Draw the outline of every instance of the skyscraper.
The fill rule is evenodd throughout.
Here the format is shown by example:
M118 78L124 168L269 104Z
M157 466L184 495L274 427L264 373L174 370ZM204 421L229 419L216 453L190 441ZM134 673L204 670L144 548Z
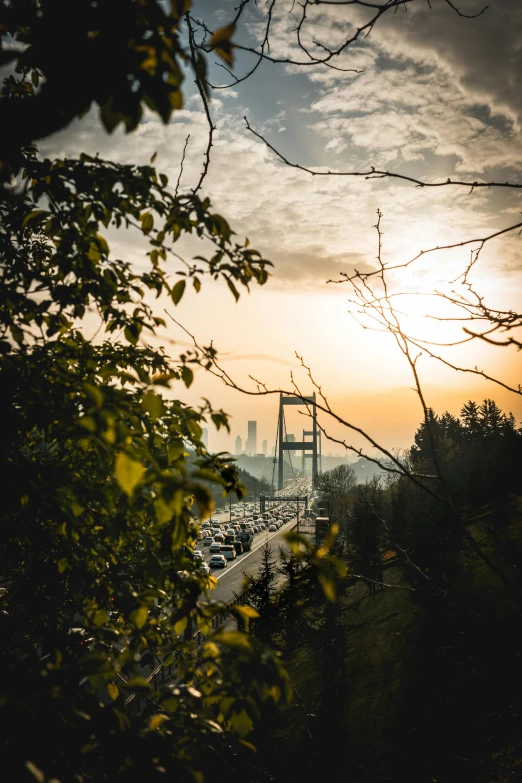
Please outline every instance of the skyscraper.
M202 434L201 439L204 445L208 452L208 429L206 428L202 428Z
M235 440L235 454L236 456L241 455L242 449L242 440L240 436L238 435Z
M257 451L257 421L248 421L248 437L246 443L246 452L251 455L255 455Z
M262 443L262 452L266 457L268 451L267 440L263 440Z

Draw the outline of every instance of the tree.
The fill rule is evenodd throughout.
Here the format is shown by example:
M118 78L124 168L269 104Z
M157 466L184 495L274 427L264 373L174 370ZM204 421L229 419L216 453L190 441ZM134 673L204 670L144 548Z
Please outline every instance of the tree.
M342 534L346 537L349 522L352 492L357 483L356 474L351 466L343 464L323 473L318 473L314 480L314 486L328 503L328 511L330 522L338 525Z
M250 581L248 591L249 599L253 604L255 609L260 612L267 609L275 592L274 582L276 577L277 571L275 564L275 556L270 546L267 542L261 550L262 554L262 558L260 566Z
M387 537L381 521L383 514L383 490L379 477L374 477L364 485L357 488L353 503L352 516L349 527L348 548L348 560L350 569L353 573L368 579L368 588L370 595L375 593L379 584L382 580L382 554L383 544Z
M192 66L199 82L205 70L205 59L180 43L180 24L188 3L173 0L168 11L160 2L123 0L116 8L88 0L78 4L37 0L2 7L2 63L12 66L0 94L6 130L0 151L0 253L2 258L0 342L3 389L8 406L2 452L3 498L0 566L6 589L2 595L1 662L5 682L0 703L4 719L3 762L17 780L152 780L165 774L200 780L206 762L200 748L211 738L222 747L246 735L274 687L288 693L285 673L276 655L244 635L217 633L198 650L187 632L191 627L210 634L210 620L218 609L205 592L212 583L194 571L192 554L198 521L212 512L208 481L241 498L244 490L234 466L222 455L208 454L201 440L203 422L228 428L228 416L206 401L194 408L180 398L194 377L187 355L174 362L145 341L163 322L149 301L164 295L176 305L191 284L196 294L206 274L223 279L237 300L240 288L266 281L268 263L246 243L236 242L228 222L195 192L180 196L153 166L118 165L82 154L76 159L42 159L32 142L64 126L96 102L104 125L109 132L122 122L130 133L138 124L145 105L165 121L182 103L182 62ZM148 262L136 271L110 247L107 230L124 229L146 245ZM176 687L153 688L147 680L146 657L165 667L174 666ZM185 233L201 239L202 252L193 264L178 258L172 246ZM124 703L137 689L149 697L147 719L132 718ZM227 30L214 41L229 63ZM167 266L177 258L174 280ZM161 392L172 388L174 400Z

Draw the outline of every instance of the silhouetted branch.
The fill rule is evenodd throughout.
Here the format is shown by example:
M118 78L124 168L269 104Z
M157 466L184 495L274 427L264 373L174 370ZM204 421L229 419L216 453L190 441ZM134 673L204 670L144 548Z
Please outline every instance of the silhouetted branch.
M210 113L206 90L206 86L203 82L198 64L198 56L196 53L196 47L194 39L194 32L192 27L190 14L188 12L185 16L187 26L191 59L195 76L195 82L202 101L209 128L209 132L208 141L205 153L203 169L198 182L193 191L194 196L199 191L207 174L210 162L210 153L213 143L213 133L215 129Z
M175 191L175 195L177 198L183 170L186 153L187 148L190 137L190 132L186 138L182 154L180 165L180 169L176 185Z
M252 128L248 121L247 117L244 117L247 129L270 149L285 165L304 172L316 177L347 177L369 179L382 179L386 178L399 180L413 184L421 188L435 188L451 186L459 186L473 189L482 188L497 188L522 189L522 183L502 182L492 181L488 182L456 180L449 178L440 182L430 182L406 175L391 171L377 169L373 166L366 170L360 171L335 171L328 169L322 171L310 168L298 163L293 162L288 159L261 134Z

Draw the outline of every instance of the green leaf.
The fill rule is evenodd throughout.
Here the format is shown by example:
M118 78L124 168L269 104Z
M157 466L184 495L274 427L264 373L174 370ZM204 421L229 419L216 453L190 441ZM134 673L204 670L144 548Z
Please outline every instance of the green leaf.
M67 558L61 558L58 562L57 564L59 573L61 574L65 571L69 564Z
M149 725L149 729L152 731L158 728L165 720L169 720L169 716L162 713L158 713L151 718Z
M183 633L187 627L188 623L188 619L189 618L185 617L181 619L181 620L174 624L174 633L178 635L184 634Z
M154 221L153 217L151 213L147 212L142 216L141 221L142 225L142 229L145 234L150 233L154 225Z
M113 701L117 699L119 695L119 690L118 686L114 683L109 683L107 687L109 696Z
M151 390L149 390L144 395L141 402L142 406L149 414L152 421L155 421L163 415L165 411L165 408L163 400L158 394Z
M230 278L227 278L227 284L234 297L236 301L237 302L239 298L239 294L234 284Z
M259 613L253 607L245 605L246 606L238 605L235 607L235 611L245 617L254 619L259 617Z
M142 325L136 322L132 322L125 327L124 331L125 337L131 345L136 345L137 342L142 329Z
M146 606L142 606L130 613L130 619L134 626L139 630L144 626L147 620L148 616L148 610Z
M318 575L318 579L321 586L324 594L327 599L332 602L336 602L337 594L335 580L332 573L325 569L320 569Z
M246 711L247 710L243 710L239 713L234 713L229 717L229 722L234 730L238 733L240 737L244 737L252 731L254 725L252 720Z
M120 487L128 496L132 495L135 488L141 480L146 470L142 464L133 459L123 452L120 452L117 457L115 465L115 477L117 482Z
M44 774L41 769L36 766L32 761L29 760L24 763L28 771L38 783L45 783L46 776Z
M214 640L220 644L241 650L251 650L251 645L249 640L246 635L238 631L223 631L216 634L215 633Z
M174 514L174 509L164 500L160 496L154 503L154 509L159 523L164 524L170 521Z
M184 365L181 370L181 376L184 383L187 388L190 387L193 381L193 372L188 366Z
M177 305L181 299L184 293L186 285L186 281L184 279L177 282L173 288L171 293L171 297L174 304Z
M126 684L127 688L135 689L152 690L151 686L144 677L135 677L128 680Z
M109 622L109 618L107 614L104 610L98 610L95 615L93 622L96 627L100 627L104 625Z
M210 46L214 48L215 52L225 61L227 65L231 66L233 62L232 50L234 46L230 40L235 30L235 24L230 24L215 31L210 40Z
M43 210L34 210L24 217L22 224L22 228L26 227L31 223L36 222L46 217L49 213Z

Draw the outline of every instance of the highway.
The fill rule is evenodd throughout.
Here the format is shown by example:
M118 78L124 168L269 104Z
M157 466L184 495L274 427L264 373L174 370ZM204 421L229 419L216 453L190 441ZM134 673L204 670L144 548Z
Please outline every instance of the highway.
M211 568L211 574L218 582L217 587L210 592L210 597L214 600L225 602L232 601L236 595L241 592L244 579L244 573L254 575L262 563L262 549L267 542L273 551L276 567L280 562L279 548L289 552L288 546L284 539L284 534L296 526L297 517L293 517L278 530L274 532L262 531L254 536L251 551L237 556L235 560L227 561L226 568ZM212 555L200 540L195 548L203 553L205 562L209 562ZM212 516L220 524L230 521L228 513ZM275 588L284 582L284 576L277 574L274 583ZM244 518L237 518L232 520L239 522L252 520L252 515ZM288 507L296 504L288 504L287 511L291 509Z
M256 535L253 542L251 551L239 556L233 561L229 561L227 567L223 569L214 569L210 572L218 581L218 585L211 593L211 599L226 602L232 601L237 593L241 592L244 577L243 572L254 575L261 565L263 547L267 542L272 549L275 557L276 565L280 562L279 546L288 552L289 548L284 539L284 533L296 526L295 517L276 532L268 533L264 531ZM284 576L277 573L274 586L284 583Z

